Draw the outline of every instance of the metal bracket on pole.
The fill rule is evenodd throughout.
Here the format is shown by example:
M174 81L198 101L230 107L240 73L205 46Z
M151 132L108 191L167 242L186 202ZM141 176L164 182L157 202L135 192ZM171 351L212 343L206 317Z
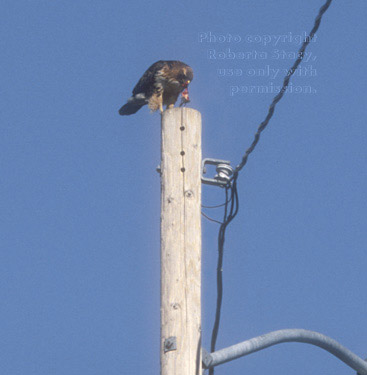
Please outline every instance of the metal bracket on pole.
M164 345L164 351L165 353L170 351L177 350L177 346L176 337L173 336L166 339L165 338Z
M224 187L228 184L233 173L233 169L230 165L230 161L209 158L205 158L202 162L202 178L201 177L202 183L217 186ZM211 165L215 165L216 167L217 174L212 178L203 177L206 172L206 168L204 167L208 164Z

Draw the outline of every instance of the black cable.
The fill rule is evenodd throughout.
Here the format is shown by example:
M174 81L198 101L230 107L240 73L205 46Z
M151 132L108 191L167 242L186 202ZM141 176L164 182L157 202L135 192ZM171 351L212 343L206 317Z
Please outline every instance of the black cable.
M223 222L220 227L218 237L218 252L217 275L217 299L215 319L211 339L211 352L215 351L216 342L218 334L221 314L221 310L223 295L223 282L222 273L223 259L225 236L225 232L228 225L234 218L238 212L239 208L239 204L237 188L237 184L238 174L247 163L248 156L252 153L258 142L261 134L268 124L273 115L276 105L282 98L288 86L290 79L303 59L305 50L307 46L314 36L320 25L322 17L331 4L332 0L327 0L324 5L320 8L313 27L309 35L305 40L298 52L298 57L284 79L282 88L278 94L274 97L265 120L259 126L255 135L252 143L245 153L240 164L235 168L230 184L226 186L225 191L226 197L224 205L225 209ZM209 368L209 375L214 375L214 367ZM228 190L232 191L230 200L228 200ZM228 204L231 203L231 206L228 214Z
M225 237L225 233L226 229L229 224L234 218L238 212L239 206L238 194L237 189L237 176L231 183L225 187L225 196L226 196L223 222L220 227L218 237L218 252L217 275L217 299L215 319L212 333L211 342L211 352L215 351L216 342L218 334L220 321L222 301L223 297L223 280L222 276L223 258ZM209 369L209 375L214 375L214 367ZM228 192L230 190L230 198L228 201ZM229 210L228 208L229 203L231 203Z
M201 213L204 217L210 221L214 222L221 225L222 224L224 223L210 217L203 212L201 210Z
M205 205L201 205L202 208L206 208L211 209L223 207L228 203L230 202L230 198L229 200L221 204L217 205L209 206Z
M331 4L332 0L327 0L323 6L320 9L317 17L316 17L314 25L308 37L305 38L304 42L298 52L298 57L284 79L282 88L278 94L274 97L269 109L268 113L264 121L260 125L256 133L255 134L254 139L250 147L246 151L244 155L240 164L238 164L234 171L238 173L246 164L249 154L253 151L257 144L260 138L261 133L265 129L273 115L275 108L276 104L280 101L284 94L288 86L291 77L294 73L304 57L304 53L307 46L310 42L314 36L320 25L322 17Z

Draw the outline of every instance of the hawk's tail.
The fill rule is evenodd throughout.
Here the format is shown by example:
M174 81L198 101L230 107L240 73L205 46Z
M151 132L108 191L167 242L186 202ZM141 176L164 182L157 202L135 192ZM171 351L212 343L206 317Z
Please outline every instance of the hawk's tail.
M119 114L122 115L130 115L136 113L140 108L146 104L148 103L145 99L145 98L133 96L129 99L127 103L119 109Z

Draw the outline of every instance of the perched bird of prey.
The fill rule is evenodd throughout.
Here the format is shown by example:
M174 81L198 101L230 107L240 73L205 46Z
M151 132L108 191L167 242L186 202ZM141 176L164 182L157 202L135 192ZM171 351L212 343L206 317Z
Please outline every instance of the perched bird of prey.
M193 71L191 67L180 61L158 61L149 67L140 79L134 88L131 96L125 105L120 108L119 115L130 115L135 113L143 106L147 104L152 111L158 111L163 112L163 104L168 108L172 108L176 102L180 93L182 93L181 104L185 104L190 101L187 88L189 84L193 79Z

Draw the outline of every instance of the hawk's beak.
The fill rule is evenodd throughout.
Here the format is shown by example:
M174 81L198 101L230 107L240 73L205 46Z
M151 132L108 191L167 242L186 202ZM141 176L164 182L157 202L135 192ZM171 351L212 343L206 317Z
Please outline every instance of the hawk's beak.
M191 81L189 80L185 83L188 85Z

